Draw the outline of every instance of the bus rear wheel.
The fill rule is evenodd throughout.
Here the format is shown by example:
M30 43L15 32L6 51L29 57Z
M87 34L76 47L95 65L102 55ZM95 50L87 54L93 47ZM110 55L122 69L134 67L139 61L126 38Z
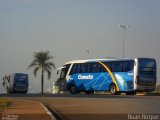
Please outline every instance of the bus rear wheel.
M76 94L77 92L77 90L75 86L74 85L70 87L69 90L71 94Z
M111 84L110 86L110 90L109 88L111 95L117 95L121 94L117 91L116 86L115 84Z

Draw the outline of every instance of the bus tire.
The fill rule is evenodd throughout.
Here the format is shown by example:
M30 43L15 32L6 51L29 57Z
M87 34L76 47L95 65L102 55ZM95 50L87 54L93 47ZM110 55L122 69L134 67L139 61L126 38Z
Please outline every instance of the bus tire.
M109 90L111 95L118 95L121 94L117 91L116 86L115 84L111 84Z
M69 90L71 94L76 94L77 93L77 89L75 85L73 85L69 87Z

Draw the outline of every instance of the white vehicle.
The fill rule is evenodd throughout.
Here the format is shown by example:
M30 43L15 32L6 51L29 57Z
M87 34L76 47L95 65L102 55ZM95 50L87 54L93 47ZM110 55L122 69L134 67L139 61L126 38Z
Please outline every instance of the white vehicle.
M75 94L82 91L86 93L87 94L93 93L95 91L110 91L111 94L118 94L122 92L124 92L129 95L132 94L136 94L137 91L154 91L156 86L156 63L155 59L151 58L137 58L133 59L97 59L77 60L68 62L62 66L62 67L57 70L57 73L60 73L60 77L58 79L57 83L61 91L65 91L68 90L73 94Z

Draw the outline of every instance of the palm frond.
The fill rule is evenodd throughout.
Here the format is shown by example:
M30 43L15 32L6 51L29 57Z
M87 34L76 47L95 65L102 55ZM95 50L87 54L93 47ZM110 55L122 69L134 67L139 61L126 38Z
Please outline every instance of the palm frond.
M45 68L50 70L51 71L53 67L55 70L55 64L51 62L49 62L45 64Z
M37 76L37 72L40 68L41 67L37 67L33 70L34 76Z
M31 67L37 66L37 64L36 60L33 60L29 66L28 67L29 70Z
M48 61L54 57L50 56L47 55L45 60Z
M47 64L46 63L44 68L50 70L51 72L52 68L52 67Z
M45 71L46 71L48 75L48 79L52 78L51 77L51 71L49 69L45 69Z
M48 62L48 65L53 67L55 69L56 68L54 63L52 62Z

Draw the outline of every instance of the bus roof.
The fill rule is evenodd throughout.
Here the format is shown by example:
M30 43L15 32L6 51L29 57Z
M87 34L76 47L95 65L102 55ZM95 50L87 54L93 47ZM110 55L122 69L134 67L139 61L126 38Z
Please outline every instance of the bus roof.
M77 60L73 60L66 63L63 65L75 63L80 63L93 62L97 62L100 61L98 62L109 61L124 61L129 60L133 60L135 59L130 59L126 58L122 59L121 58L119 59L91 59Z

